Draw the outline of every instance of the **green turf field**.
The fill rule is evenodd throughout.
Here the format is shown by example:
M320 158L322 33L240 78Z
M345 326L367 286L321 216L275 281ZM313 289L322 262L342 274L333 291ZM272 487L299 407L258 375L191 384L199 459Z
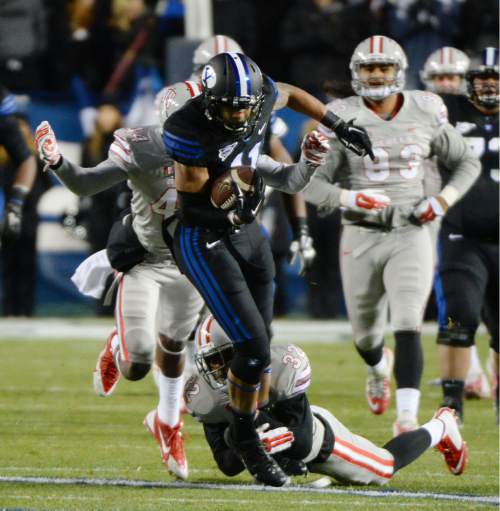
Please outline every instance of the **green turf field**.
M332 487L337 493L282 491L277 492L221 488L214 486L207 489L122 487L74 484L54 484L64 479L77 478L100 481L133 480L168 483L173 481L161 464L159 450L141 423L145 414L156 405L156 389L150 376L141 382L121 381L112 397L103 399L94 395L92 387L92 370L102 342L74 340L69 342L0 340L0 477L0 509L47 510L60 509L83 510L241 510L257 511L268 510L379 509L438 510L486 509L499 505L461 500L439 500L423 493L484 496L498 496L498 429L495 423L491 400L466 402L466 423L462 431L470 447L470 461L466 473L462 477L451 476L437 451L428 452L414 464L401 471L385 490L417 492L419 499L398 494L370 496L359 491L381 490L377 487L359 488L336 485ZM370 415L364 399L364 368L350 342L336 345L312 344L303 345L312 362L313 381L309 396L312 403L328 408L353 430L381 444L389 439L394 413L394 406L381 417ZM185 429L191 483L250 484L250 477L224 478L217 470L202 436L201 427L187 417ZM420 421L426 421L440 402L440 389L426 384L437 375L435 346L426 338L426 360ZM43 478L51 484L6 482L4 478L31 478ZM486 338L479 340L483 360L486 353ZM296 483L309 483L318 477L311 476Z

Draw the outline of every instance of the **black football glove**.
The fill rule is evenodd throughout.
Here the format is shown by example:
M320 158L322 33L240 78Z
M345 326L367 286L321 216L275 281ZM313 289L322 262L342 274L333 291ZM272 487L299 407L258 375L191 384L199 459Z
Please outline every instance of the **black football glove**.
M10 198L6 204L4 214L4 219L1 231L2 236L6 239L18 239L21 233L23 208L24 202L28 192L24 187L18 186L15 185L12 189Z
M261 177L255 172L253 181L254 191L252 192L243 192L239 186L233 181L233 187L236 198L236 209L230 212L229 217L230 222L235 226L252 223L257 216L263 204L264 198L264 192L265 186Z
M335 133L341 143L347 148L362 157L368 154L372 160L376 159L372 150L372 145L369 136L364 128L354 125L354 119L352 119L348 122L341 122L335 128Z

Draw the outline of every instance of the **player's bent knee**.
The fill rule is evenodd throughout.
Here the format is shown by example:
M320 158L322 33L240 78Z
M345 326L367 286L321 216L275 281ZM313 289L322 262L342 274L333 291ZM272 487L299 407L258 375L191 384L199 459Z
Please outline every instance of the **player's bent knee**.
M231 372L238 378L244 382L253 385L259 384L263 370L270 364L270 355L260 354L252 355L244 354L238 351L236 351L231 364Z
M151 364L144 363L130 362L124 362L124 361L120 363L120 372L124 378L131 381L135 381L143 379L148 373L151 367Z
M177 354L182 353L186 345L186 341L182 340L178 340L174 339L160 333L158 343L159 348L168 354Z

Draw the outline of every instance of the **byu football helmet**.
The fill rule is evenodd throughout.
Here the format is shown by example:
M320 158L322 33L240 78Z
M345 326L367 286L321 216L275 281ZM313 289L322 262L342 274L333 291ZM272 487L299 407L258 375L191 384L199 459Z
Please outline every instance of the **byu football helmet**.
M430 54L425 63L423 68L420 72L421 81L425 84L427 90L434 92L440 92L433 81L433 77L441 75L457 75L461 77L461 84L459 89L459 93L465 93L466 89L464 79L470 63L469 57L463 52L453 47L443 47Z
M244 134L253 127L259 115L263 99L263 76L257 64L247 56L240 53L222 53L212 58L202 70L201 81L206 116L211 120L215 120L223 125L225 129L237 133ZM232 121L224 114L229 109L235 111L250 109L249 115L240 120Z
M198 370L208 384L215 389L223 387L226 384L227 372L233 356L233 344L227 335L217 322L212 315L208 315L198 327L195 336L196 351L195 356L195 362Z
M374 100L381 100L389 96L402 91L405 84L405 72L408 66L407 58L401 46L394 40L382 35L376 35L363 40L355 49L350 61L350 67L352 78L351 84L353 89L356 94ZM393 80L380 86L371 86L360 78L360 69L363 65L376 64L391 64L395 65L395 75Z
M244 53L240 45L233 39L224 35L215 35L206 39L195 49L193 57L193 72L198 75L209 60L220 53L227 52Z
M488 108L494 108L499 106L499 52L498 48L492 47L485 47L482 51L480 56L472 60L469 70L466 74L467 88L468 95L473 102L481 106ZM485 80L489 78L494 78L494 83L475 85L474 81L477 77Z
M183 106L187 101L199 95L202 91L201 86L198 82L190 81L184 81L165 87L158 92L155 98L155 106L158 117L162 126L168 117Z

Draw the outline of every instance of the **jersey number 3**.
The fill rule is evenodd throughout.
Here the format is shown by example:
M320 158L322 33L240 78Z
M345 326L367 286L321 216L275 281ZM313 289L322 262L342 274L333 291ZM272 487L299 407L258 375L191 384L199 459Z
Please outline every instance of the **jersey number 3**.
M372 181L384 181L390 176L390 163L389 154L387 150L381 147L374 147L373 150L375 157L375 161L372 161L367 155L363 160L364 167L366 176ZM406 179L412 179L417 177L420 164L423 158L423 151L421 147L415 144L411 144L403 147L400 154L400 158L407 162L407 167L399 169L399 174Z

